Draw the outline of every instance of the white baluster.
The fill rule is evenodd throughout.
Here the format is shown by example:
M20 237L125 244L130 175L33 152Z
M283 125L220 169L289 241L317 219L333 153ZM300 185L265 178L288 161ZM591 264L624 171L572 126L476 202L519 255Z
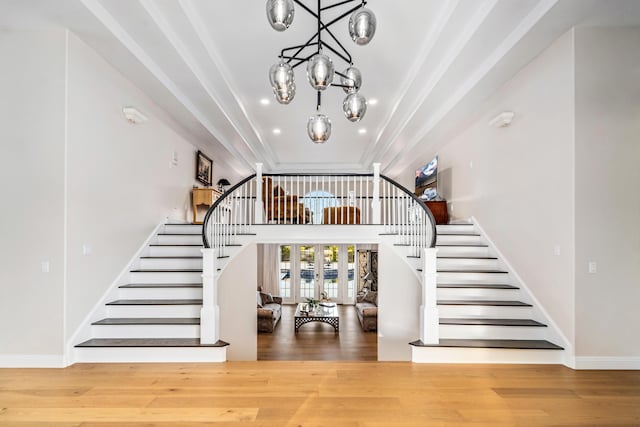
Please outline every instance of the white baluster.
M215 344L219 339L219 313L218 300L216 267L218 250L214 249L202 249L203 259L203 272L202 276L203 284L203 303L200 315L200 326L201 324L200 340L201 344Z
M423 257L422 286L422 304L420 308L420 340L425 344L439 344L439 316L437 307L436 266L436 260L437 248L425 248L422 253Z
M254 213L255 223L259 224L263 224L263 196L267 196L262 194L262 182L263 178L262 173L262 163L256 163L256 199Z

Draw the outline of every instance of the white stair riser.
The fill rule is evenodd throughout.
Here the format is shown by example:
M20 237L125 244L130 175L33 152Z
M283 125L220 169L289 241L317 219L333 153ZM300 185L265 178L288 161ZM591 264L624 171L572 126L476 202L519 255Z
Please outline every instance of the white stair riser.
M202 283L202 272L130 272L130 283Z
M202 251L203 247L201 246L150 246L148 255L151 256L202 256Z
M186 287L179 288L175 287L169 288L119 288L119 299L202 299L202 288Z
M503 289L490 289L468 288L437 288L437 300L459 300L474 299L497 300L520 300L521 294L518 289L505 290Z
M163 233L174 234L202 234L202 224L179 225L165 224L164 227Z
M150 318L193 317L200 318L201 306L199 305L146 305L142 306L138 305L117 306L109 305L107 308L107 317L118 318L139 318L143 317Z
M193 259L175 258L147 258L143 259L140 259L140 268L143 269L202 269L202 258Z
M456 339L512 339L541 340L546 339L546 327L528 327L506 326L467 325L443 325L441 324L439 328L441 339L449 338Z
M562 364L564 361L564 352L560 350L541 350L507 349L471 348L439 347L416 347L412 346L412 361L416 363L516 363L539 364Z
M93 325L92 328L93 337L96 338L200 338L200 325Z
M484 257L489 256L489 251L488 247L466 246L438 246L437 256L440 257L453 256L462 257L466 256L471 257Z
M436 225L436 230L438 234L479 234L476 230L474 225L470 224L445 224L441 225Z
M460 284L473 283L498 284L509 284L509 274L501 273L470 272L438 272L436 279L437 283L462 283Z
M438 311L440 318L453 318L479 316L490 318L523 319L531 318L532 314L532 307L496 306L456 305L438 305Z
M497 259L486 259L464 258L437 258L437 269L450 269L448 270L457 269L484 270L497 270L499 267L499 263Z
M222 362L226 361L226 347L149 347L147 348L135 347L133 348L76 348L74 358L76 363L126 363L163 362Z
M202 244L202 235L167 235L157 234L157 244L170 244L174 245L195 244Z
M462 235L437 235L436 245L470 245L483 244L482 236Z

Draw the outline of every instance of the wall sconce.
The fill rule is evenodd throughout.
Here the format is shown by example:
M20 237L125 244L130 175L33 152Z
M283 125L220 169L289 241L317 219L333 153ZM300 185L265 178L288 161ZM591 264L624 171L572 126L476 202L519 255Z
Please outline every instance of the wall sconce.
M510 111L504 111L499 114L495 117L489 121L489 125L499 128L501 127L505 127L509 126L515 116L515 113Z
M229 186L230 184L230 183L227 179L223 178L222 178L217 182L217 186L220 191L224 193L225 191L224 187Z
M134 107L127 106L129 107L123 107L122 110L124 116L130 123L135 124L141 124L147 121L148 119L147 117Z

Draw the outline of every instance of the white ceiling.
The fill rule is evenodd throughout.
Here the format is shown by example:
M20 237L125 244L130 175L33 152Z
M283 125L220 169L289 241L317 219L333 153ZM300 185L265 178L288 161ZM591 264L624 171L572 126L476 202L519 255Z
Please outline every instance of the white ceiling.
M348 123L341 110L344 93L340 88L330 88L323 94L322 111L331 118L333 127L329 142L315 146L306 135L307 118L315 112L315 92L306 82L305 66L296 67L297 94L290 106L279 105L273 98L268 80L268 68L275 62L282 48L303 43L315 33L315 21L298 6L292 27L282 34L271 29L265 17L265 0L0 0L0 26L13 28L68 27L164 108L192 141L226 163L235 177L250 174L256 162L263 162L267 172L370 171L372 162L381 162L383 172L394 177L419 158L428 154L476 114L485 99L560 35L575 25L638 25L640 21L640 0L368 0L368 7L375 12L379 26L371 44L357 47L348 37L346 18L331 29L352 56L363 75L362 95L375 100L360 123ZM342 61L330 53L338 71L347 68ZM331 16L346 10L355 3L326 12ZM266 107L260 103L262 97L272 100ZM314 10L315 1L301 0ZM323 0L323 6L339 0ZM278 136L273 133L274 127L282 130Z

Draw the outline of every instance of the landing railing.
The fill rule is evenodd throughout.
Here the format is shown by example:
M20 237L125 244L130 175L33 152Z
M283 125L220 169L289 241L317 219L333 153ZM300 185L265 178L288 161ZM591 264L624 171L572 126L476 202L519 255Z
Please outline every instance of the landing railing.
M245 178L219 197L206 214L203 223L203 241L205 248L220 249L220 255L224 255L225 249L234 243L234 236L252 233L252 226L258 224L289 224L308 225L331 224L358 225L383 225L385 233L398 235L398 244L409 246L415 256L420 256L421 249L435 246L435 220L426 205L410 191L391 179L379 174L377 167L373 174L262 174L258 166L258 173Z

